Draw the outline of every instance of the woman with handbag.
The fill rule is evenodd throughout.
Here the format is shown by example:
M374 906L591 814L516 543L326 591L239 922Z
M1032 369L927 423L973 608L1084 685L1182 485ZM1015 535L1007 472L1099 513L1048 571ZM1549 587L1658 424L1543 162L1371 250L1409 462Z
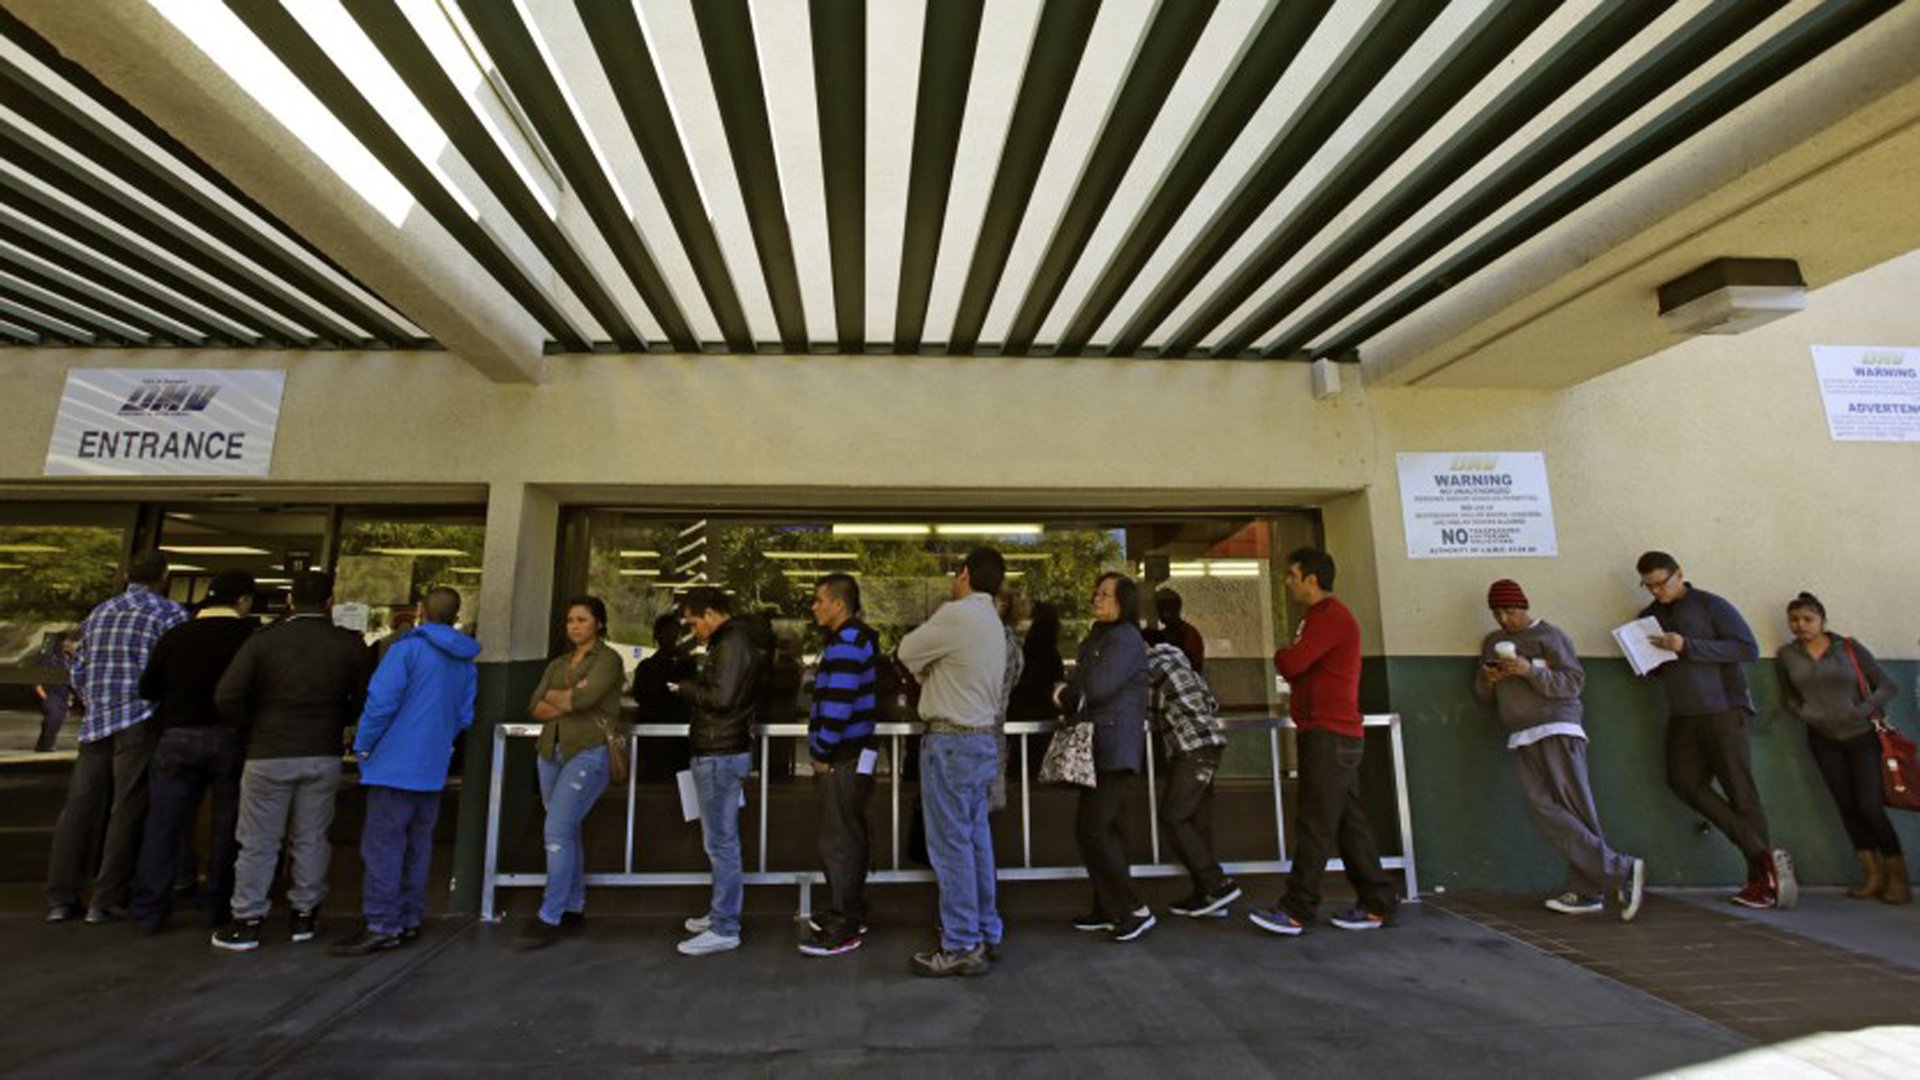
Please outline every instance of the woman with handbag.
M1825 606L1811 594L1803 591L1787 605L1787 621L1793 640L1777 652L1778 665L1786 708L1807 723L1809 746L1816 764L1835 801L1866 880L1847 894L1852 897L1904 904L1912 898L1901 844L1883 803L1881 745L1876 729L1884 723L1884 709L1897 690L1865 645L1827 630Z
M570 649L549 662L530 704L531 716L545 725L536 743L539 785L546 814L544 833L547 877L538 914L524 925L515 945L531 950L553 944L564 931L578 929L584 922L585 892L581 824L617 771L623 783L628 765L626 736L618 727L624 670L619 654L605 643L607 616L604 603L594 596L583 596L568 600L564 629Z
M1077 929L1109 932L1117 942L1135 941L1155 926L1155 917L1133 885L1120 819L1126 810L1126 790L1133 774L1143 769L1149 681L1146 645L1133 617L1138 601L1138 586L1127 576L1110 572L1099 577L1093 596L1094 627L1080 645L1075 672L1057 693L1060 706L1075 722L1091 725L1095 784L1080 790L1075 834L1094 890L1094 911L1073 921Z

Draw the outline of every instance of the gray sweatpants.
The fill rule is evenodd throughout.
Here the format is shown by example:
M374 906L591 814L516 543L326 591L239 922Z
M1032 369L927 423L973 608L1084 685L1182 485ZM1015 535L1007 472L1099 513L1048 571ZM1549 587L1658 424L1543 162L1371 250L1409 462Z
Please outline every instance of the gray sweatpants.
M1618 883L1631 867L1628 859L1606 846L1589 784L1586 762L1587 741L1573 736L1554 735L1511 751L1531 816L1546 838L1569 862L1564 889L1584 897L1597 896Z
M265 918L271 907L268 897L284 836L291 863L291 883L287 891L287 902L296 911L313 911L325 900L331 849L327 835L335 810L335 797L341 781L341 760L335 756L247 760L242 774L237 835L239 850L231 910L235 919Z

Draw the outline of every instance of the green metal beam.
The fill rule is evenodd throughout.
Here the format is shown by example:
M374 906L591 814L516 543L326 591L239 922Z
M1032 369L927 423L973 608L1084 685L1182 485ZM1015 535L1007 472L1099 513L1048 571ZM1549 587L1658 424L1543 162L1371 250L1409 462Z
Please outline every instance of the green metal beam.
M919 80L893 344L896 353L917 352L921 344L970 85L970 78L981 29L984 0L940 0L929 4L923 31Z
M813 0L809 9L815 84L839 352L858 355L865 346L866 110L866 0Z

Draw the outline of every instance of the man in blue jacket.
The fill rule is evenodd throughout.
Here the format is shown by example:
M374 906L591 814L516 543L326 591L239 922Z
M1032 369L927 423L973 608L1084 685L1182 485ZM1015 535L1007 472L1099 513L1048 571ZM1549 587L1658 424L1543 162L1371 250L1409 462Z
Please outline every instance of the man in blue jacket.
M363 907L366 924L358 934L333 946L334 955L357 956L398 947L418 936L425 915L425 894L432 853L432 838L455 738L472 724L476 702L478 642L453 626L460 607L459 593L443 586L430 591L421 604L422 624L399 638L387 652L372 679L353 745L367 799L361 849L364 866Z

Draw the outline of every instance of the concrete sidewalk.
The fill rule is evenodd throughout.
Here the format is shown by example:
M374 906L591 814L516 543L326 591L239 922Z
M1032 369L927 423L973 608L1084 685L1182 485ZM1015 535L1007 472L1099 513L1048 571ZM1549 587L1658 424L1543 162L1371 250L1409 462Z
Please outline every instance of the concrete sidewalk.
M1429 906L1409 906L1396 928L1359 934L1319 928L1294 941L1263 935L1244 921L1170 921L1134 946L1071 931L1060 918L1020 917L1010 929L1007 959L985 979L929 981L907 975L906 955L926 942L925 926L880 926L861 952L825 961L797 955L797 930L787 920L751 919L740 951L692 960L675 954L676 926L660 918L595 918L583 936L536 954L510 951L508 927L443 919L414 947L364 960L331 959L321 944L293 946L276 918L266 945L252 955L216 953L197 928L139 940L124 926L45 925L24 915L0 917L0 947L10 959L0 1004L9 1020L0 1036L0 1067L13 1076L121 1075L272 1076L545 1074L703 1076L1103 1077L1640 1077L1751 1050L1752 1041L1648 995ZM327 936L351 929L341 918Z

